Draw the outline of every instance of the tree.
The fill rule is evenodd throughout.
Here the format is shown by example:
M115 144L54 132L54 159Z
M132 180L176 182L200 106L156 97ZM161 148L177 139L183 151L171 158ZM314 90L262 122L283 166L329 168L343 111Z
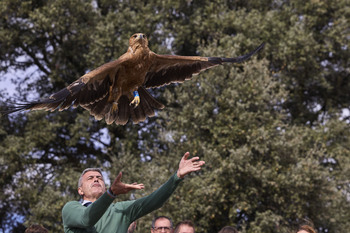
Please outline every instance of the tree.
M342 194L348 187L343 183L346 179L338 177L339 173L348 174L348 168L341 171L338 161L347 161L349 151L344 141L348 142L348 126L338 121L324 126L320 125L312 129L307 126L292 126L286 123L289 115L282 109L283 101L287 95L283 87L270 76L267 70L267 63L252 61L243 66L244 72L239 72L239 68L210 72L195 83L189 83L178 87L180 95L167 93L181 108L173 108L167 111L168 124L167 128L172 140L168 142L170 151L176 151L176 148L185 148L193 151L207 161L206 168L201 175L192 179L178 191L174 201L169 204L167 214L174 214L179 219L191 219L195 221L199 232L215 232L225 225L233 225L245 232L289 232L290 228L299 225L301 219L308 218L312 219L319 230L338 231L347 227L347 223L343 222L349 207L347 197ZM329 134L343 140L334 140L324 135L327 131L337 125ZM216 50L211 48L210 54L227 49L220 47ZM332 224L333 216L338 216L339 222ZM166 156L174 159L175 154Z

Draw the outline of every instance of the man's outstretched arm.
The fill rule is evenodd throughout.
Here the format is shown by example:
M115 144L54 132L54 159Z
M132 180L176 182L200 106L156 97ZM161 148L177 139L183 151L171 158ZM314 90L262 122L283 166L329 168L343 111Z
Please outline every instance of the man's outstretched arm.
M161 207L166 201L173 193L182 179L188 174L196 171L200 170L205 163L204 161L199 161L199 157L194 157L188 160L189 154L190 156L189 152L186 152L180 161L178 170L168 181L155 191L149 195L145 197L135 200L133 204L128 207L126 211L127 211L131 222Z

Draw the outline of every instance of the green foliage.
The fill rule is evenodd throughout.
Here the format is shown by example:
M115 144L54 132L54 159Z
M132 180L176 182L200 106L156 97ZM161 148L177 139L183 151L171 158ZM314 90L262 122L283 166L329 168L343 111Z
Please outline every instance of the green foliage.
M49 113L40 111L20 114L0 118L0 198L0 231L23 232L24 226L40 222L52 232L62 232L61 209L67 201L79 199L76 190L81 171L87 167L103 167L112 180L122 170L124 182L143 182L147 189L122 196L118 200L137 198L151 193L173 174L182 155L187 151L207 161L203 170L187 177L164 207L140 219L136 232L148 232L154 215L168 215L176 222L186 219L196 222L196 232L216 232L224 225L236 226L243 232L289 232L306 218L311 219L320 232L346 232L349 227L349 178L350 174L349 121L343 110L349 110L349 30L350 8L346 1L207 1L121 1L101 0L95 1L73 0L46 1L34 0L18 1L2 0L0 4L0 75L12 71L26 71L23 77L13 77L21 100L32 99L36 96L46 96L70 83L88 71L116 58L126 51L128 38L137 31L148 34L151 49L158 53L174 53L182 55L223 56L231 57L243 54L265 41L265 49L245 63L233 66L227 65L209 70L184 83L154 90L153 94L167 106L156 116L139 125L128 124L124 126L106 125L104 121L97 122L81 108ZM0 92L1 108L5 108L12 98Z

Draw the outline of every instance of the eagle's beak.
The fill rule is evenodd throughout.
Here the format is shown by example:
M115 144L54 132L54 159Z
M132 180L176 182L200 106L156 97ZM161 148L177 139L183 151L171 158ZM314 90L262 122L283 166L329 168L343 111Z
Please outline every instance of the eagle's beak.
M137 38L137 40L144 40L145 38L146 37L142 34L139 34Z

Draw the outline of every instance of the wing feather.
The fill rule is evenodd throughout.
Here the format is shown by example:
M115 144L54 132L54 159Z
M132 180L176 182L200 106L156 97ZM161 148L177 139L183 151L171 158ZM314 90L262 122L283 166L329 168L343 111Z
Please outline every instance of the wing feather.
M53 111L57 109L61 111L66 109L73 105L73 107L81 106L83 107L90 106L91 111L91 105L104 99L108 95L109 87L117 78L117 72L121 64L130 58L125 54L117 60L103 65L81 77L66 87L51 95L50 97L40 100L16 105L3 112L4 115L23 110L40 110Z
M197 74L205 70L224 63L239 63L244 61L259 51L264 47L264 43L252 51L242 56L237 57L233 58L213 57L186 56L166 55L160 55L153 53L154 61L149 71L146 75L144 85L147 88L152 88L170 84L170 83L183 82L187 80L192 78L192 75Z
M130 113L130 109L129 102L128 98L124 95L119 99L118 104L118 116L116 120L116 124L124 125L129 121Z

